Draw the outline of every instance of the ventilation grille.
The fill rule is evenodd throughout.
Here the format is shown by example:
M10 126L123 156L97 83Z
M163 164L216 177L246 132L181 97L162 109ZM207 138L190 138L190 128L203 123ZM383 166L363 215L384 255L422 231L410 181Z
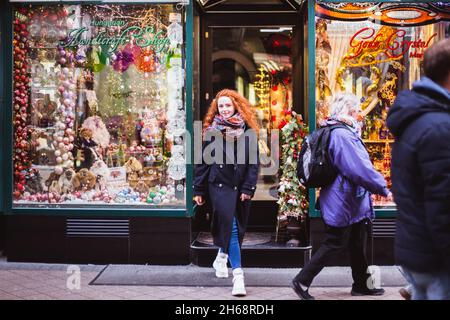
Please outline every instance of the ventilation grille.
M66 235L70 237L129 237L129 219L116 220L74 219L67 219L66 224Z
M396 228L395 223L395 219L375 219L373 223L372 230L372 235L374 238L378 238L395 237Z

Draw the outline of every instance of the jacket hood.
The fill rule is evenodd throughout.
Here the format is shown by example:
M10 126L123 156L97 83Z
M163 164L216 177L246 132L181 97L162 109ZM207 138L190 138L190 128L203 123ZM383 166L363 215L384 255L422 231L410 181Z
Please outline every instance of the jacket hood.
M415 119L419 116L426 113L439 111L446 112L450 112L450 92L437 84L427 77L422 77L422 79L413 83L413 89L402 91L398 94L397 98L388 113L387 121L387 125L390 131L397 137L401 134L406 127Z

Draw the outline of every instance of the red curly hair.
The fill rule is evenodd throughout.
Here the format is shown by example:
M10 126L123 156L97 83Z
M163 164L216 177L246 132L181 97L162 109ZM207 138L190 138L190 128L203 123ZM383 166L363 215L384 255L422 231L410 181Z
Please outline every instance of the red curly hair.
M254 111L250 102L244 97L235 90L228 89L224 89L219 91L216 96L211 103L206 115L203 121L203 132L211 125L215 117L218 113L218 106L217 102L220 97L228 97L232 102L237 112L239 112L247 125L249 127L254 130L257 135L259 134L259 128Z

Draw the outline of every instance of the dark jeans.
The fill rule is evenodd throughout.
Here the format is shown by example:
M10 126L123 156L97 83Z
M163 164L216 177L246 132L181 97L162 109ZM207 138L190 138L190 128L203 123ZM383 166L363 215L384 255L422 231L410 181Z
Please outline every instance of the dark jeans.
M367 238L367 231L370 222L367 219L346 227L334 227L326 225L326 230L325 237L319 248L310 261L300 272L294 279L302 284L309 287L315 277L331 259L335 255L339 253L343 250L349 250L350 256L350 265L352 270L353 284L353 289L362 289L367 288L367 279L371 276L367 273L368 265L365 253L365 246Z
M445 268L432 272L425 273L421 273L410 270L406 267L402 267L405 277L408 282L412 288L412 300L450 300L450 270L445 270Z

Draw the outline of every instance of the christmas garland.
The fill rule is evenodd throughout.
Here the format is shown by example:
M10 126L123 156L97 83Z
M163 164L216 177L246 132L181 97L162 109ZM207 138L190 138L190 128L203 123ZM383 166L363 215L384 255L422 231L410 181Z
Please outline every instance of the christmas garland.
M295 217L302 222L305 220L308 210L307 189L299 182L296 171L297 165L297 159L301 144L304 138L308 132L308 128L304 124L301 116L287 109L284 113L285 118L281 123L279 128L281 131L281 175L278 189L279 199L277 202L279 205L279 212L278 219L285 220L289 216Z
M14 196L17 200L22 194L26 188L26 184L29 177L29 170L31 167L31 161L29 155L30 144L28 142L31 132L28 127L30 118L29 120L28 114L30 106L30 98L29 94L30 84L30 80L29 65L27 57L30 50L28 40L28 33L27 29L29 22L29 11L25 8L21 7L16 13L14 23L14 38L13 42L14 48L14 96L13 100L14 108L14 151L13 155L14 163Z

